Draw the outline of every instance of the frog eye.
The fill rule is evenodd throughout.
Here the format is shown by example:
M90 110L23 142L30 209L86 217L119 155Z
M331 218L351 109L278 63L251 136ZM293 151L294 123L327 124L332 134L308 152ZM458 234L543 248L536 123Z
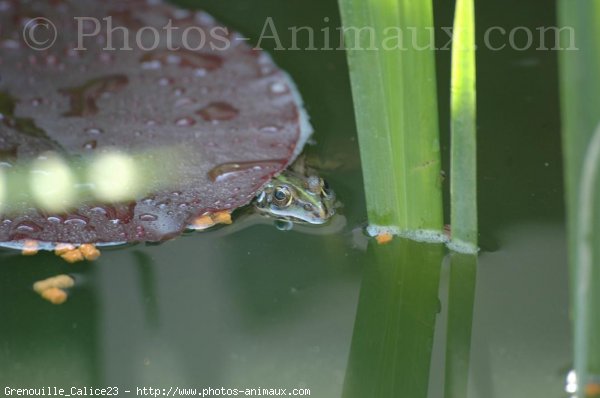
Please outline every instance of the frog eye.
M290 204L291 200L291 193L289 189L285 186L280 186L275 189L275 190L273 194L273 201L279 206L287 206Z

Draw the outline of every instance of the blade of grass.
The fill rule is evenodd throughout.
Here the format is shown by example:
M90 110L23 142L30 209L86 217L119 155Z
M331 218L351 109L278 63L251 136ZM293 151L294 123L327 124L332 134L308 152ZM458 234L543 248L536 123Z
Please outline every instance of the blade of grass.
M558 0L558 12L561 29L560 75L561 81L561 110L562 114L569 246L569 261L571 272L572 303L574 336L574 360L579 389L579 396L591 395L591 389L598 387L597 379L600 375L600 244L600 212L594 210L600 205L597 176L599 165L598 153L600 142L600 133L597 129L600 123L600 3L581 0Z
M448 246L455 251L471 253L477 253L477 230L476 107L476 83L475 28L474 0L457 0L454 20L451 75L451 209L452 240ZM449 284L447 337L446 341L445 398L467 397L472 320L476 278L477 257L470 254L452 253Z
M440 166L432 8L431 1L383 0L339 0L345 38L359 139L370 231L374 235L384 231L413 235L415 231L441 231L442 225Z
M451 214L452 240L450 246L453 250L472 253L477 251L477 215L476 146L476 72L475 49L475 20L473 0L457 0L456 4L453 35L451 74L451 172L450 176L451 194Z

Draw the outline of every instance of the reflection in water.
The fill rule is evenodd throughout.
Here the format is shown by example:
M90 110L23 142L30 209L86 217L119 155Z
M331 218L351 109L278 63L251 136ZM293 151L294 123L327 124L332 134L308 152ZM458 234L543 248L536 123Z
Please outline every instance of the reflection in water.
M501 249L492 253L483 252L478 259L476 299L474 303L474 311L470 357L469 398L537 397L559 397L563 395L565 368L571 362L570 327L568 309L568 269L566 265L565 240L564 230L561 225L521 223L498 234Z
M268 225L283 231L293 231L302 234L324 236L338 234L343 234L344 230L347 226L347 218L341 214L336 214L325 224L316 225L290 222L286 220L280 220L252 212L252 208L242 209L234 213L234 221L232 225L219 226L211 227L210 231L212 235L222 237L238 233L243 230L251 228L257 225ZM361 249L366 249L366 243L362 246L363 240L366 242L367 238L362 231L362 227L357 229L361 236L360 245Z
M50 253L42 253L32 257L21 255L15 252L10 256L5 251L0 259L0 380L15 387L28 388L47 386L97 386L103 383L98 343L97 326L99 322L98 302L94 285L85 283L85 280L93 280L94 269L87 264L69 264ZM32 286L35 281L64 273L76 274L77 281L84 280L69 291L70 298L66 303L57 306L43 300L33 291Z
M577 378L576 374L574 370L572 370L568 372L566 379L565 391L569 394L570 394L572 398L575 398L575 394L577 393Z
M344 386L344 398L365 397L410 397L425 398L427 393L434 330L439 307L438 292L441 266L444 253L444 245L423 243L397 238L388 244L381 246L371 241L368 251L367 265L362 283L351 349Z
M151 256L146 253L139 250L136 250L132 253L136 261L140 279L140 283L141 293L143 300L144 313L147 326L152 329L156 329L160 324L158 304L156 287L155 266Z
M477 263L477 256L457 253L450 253L450 263L448 293L448 305L446 344L445 385L445 398L462 398L467 397L473 313L475 294Z
M576 398L587 397L592 398L600 396L600 376L596 375L589 375L588 381L586 385L581 388L578 382L578 378L575 370L571 370L567 373L565 387L565 391L570 394L570 398ZM583 391L579 395L578 393L579 389Z

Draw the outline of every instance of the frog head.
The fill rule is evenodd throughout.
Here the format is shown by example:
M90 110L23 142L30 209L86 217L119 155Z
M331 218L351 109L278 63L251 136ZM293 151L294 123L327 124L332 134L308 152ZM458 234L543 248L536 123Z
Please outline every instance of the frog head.
M307 177L290 171L285 171L275 177L258 193L254 204L256 209L261 213L272 217L301 223L322 224L328 221L335 212L335 195L322 178L312 175Z

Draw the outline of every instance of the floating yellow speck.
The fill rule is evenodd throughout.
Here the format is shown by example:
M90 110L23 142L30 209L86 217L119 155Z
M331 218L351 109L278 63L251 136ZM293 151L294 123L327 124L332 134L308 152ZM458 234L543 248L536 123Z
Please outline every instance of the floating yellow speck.
M56 246L54 251L56 255L60 256L61 255L65 253L73 250L76 249L75 245L67 243L58 243Z
M84 244L80 245L79 250L85 258L86 260L91 261L96 260L100 255L100 251L92 244Z
M212 214L212 218L215 224L231 224L232 222L231 213L227 211L223 211Z
M197 216L192 222L191 225L194 229L199 230L207 229L208 228L214 225L215 225L215 223L212 218L208 215Z
M215 213L211 214L205 214L197 217L191 222L191 227L197 230L203 230L211 227L217 224L231 224L232 222L231 214L228 210Z
M64 274L59 275L35 282L33 286L33 290L40 294L42 292L51 288L56 288L65 289L74 286L74 280L71 276Z
M85 260L92 261L97 259L101 254L99 250L92 244L87 243L81 245L77 247L75 245L62 243L57 245L54 251L56 255L60 256L62 258L69 263L73 263Z
M26 256L38 254L38 242L35 240L29 240L29 239L24 242L21 254Z
M50 302L57 305L60 304L64 303L67 299L68 295L67 294L64 290L57 288L50 288L40 293L41 297Z
M75 263L84 260L84 256L78 248L77 248L70 251L66 251L59 256L64 259L66 261L70 263Z
M588 383L585 387L585 391L586 397L600 397L600 385L599 383L591 382L593 383Z
M64 289L74 286L74 279L68 275L62 274L39 281L33 284L33 290L46 300L54 304L61 304L65 302L68 296L66 291Z
M394 236L390 233L386 232L380 234L375 237L378 244L383 245L381 244L386 244L392 241L393 237Z

